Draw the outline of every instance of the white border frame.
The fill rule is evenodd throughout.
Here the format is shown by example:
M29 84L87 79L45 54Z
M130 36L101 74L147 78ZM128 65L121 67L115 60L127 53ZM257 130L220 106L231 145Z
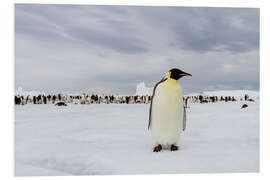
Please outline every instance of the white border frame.
M269 74L269 53L270 49L269 42L269 35L270 31L269 24L270 10L266 0L182 0L149 0L147 1L141 0L61 0L9 0L1 2L0 9L0 22L1 27L0 30L1 44L0 49L1 63L0 68L1 76L1 100L0 137L0 179L29 179L29 177L14 177L14 107L13 103L14 87L14 34L14 3L28 3L51 4L83 4L116 5L140 5L163 6L178 6L223 7L243 7L260 8L260 78L260 101L261 99L260 109L260 173L253 173L199 174L160 175L147 175L93 176L57 176L35 177L30 177L36 179L47 179L51 180L58 179L90 179L88 178L101 179L109 178L116 179L124 179L129 178L133 179L138 178L154 178L158 180L166 178L182 178L189 179L204 178L216 180L228 179L235 178L239 179L245 178L245 180L252 179L269 179L269 156L270 150L268 137L270 137L268 128L270 119L268 113L268 104L270 88L269 87L269 80L267 81Z

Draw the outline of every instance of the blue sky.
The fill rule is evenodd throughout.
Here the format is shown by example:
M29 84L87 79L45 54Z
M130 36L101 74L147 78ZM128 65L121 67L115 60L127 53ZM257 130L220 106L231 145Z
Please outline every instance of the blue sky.
M196 92L207 90L242 89L259 89L259 8L220 8L192 7L116 6L70 5L59 5L15 4L15 88L22 87L27 90L39 90L52 93L65 92L86 92L134 94L137 83L144 81L147 86L154 86L170 68L178 68L193 75L179 80L185 93Z

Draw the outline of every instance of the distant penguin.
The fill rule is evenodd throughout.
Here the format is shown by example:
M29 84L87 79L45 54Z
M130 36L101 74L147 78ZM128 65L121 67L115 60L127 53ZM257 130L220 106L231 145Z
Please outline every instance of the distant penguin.
M190 99L192 99L188 96L185 100L185 108L190 108L190 105L189 107L190 103Z
M69 95L67 95L67 102L69 103L73 102L73 98Z
M91 102L91 97L87 95L86 100L87 104L90 104Z
M150 96L146 95L145 102L147 105L149 102L149 97Z
M63 102L58 102L54 105L57 106L67 106L67 104Z
M21 100L20 96L15 96L15 104L17 105L21 104Z
M37 101L36 96L33 96L33 104L34 104L38 103L35 101Z
M58 100L61 101L62 100L62 96L59 92L58 96Z
M249 97L246 93L244 97L244 98L246 102L249 98Z
M203 96L201 94L199 97L200 102L204 101L203 100Z
M48 95L47 97L48 101L51 101L51 95Z
M95 102L99 104L100 102L99 103L99 98L97 94L95 97Z
M247 104L243 104L241 108L241 109L246 108L249 106Z
M47 104L47 97L43 95L43 103L46 104Z
M129 104L130 98L130 96L126 96L126 104Z
M153 151L158 152L162 150L162 145L170 145L172 151L178 150L180 133L185 129L185 113L183 101L182 89L178 81L181 77L186 76L190 76L192 75L175 68L170 70L161 81L156 84L153 91L153 95L150 106L149 119L148 129L151 128L151 130L154 147Z
M84 92L81 97L81 104L85 104L86 100L86 94Z

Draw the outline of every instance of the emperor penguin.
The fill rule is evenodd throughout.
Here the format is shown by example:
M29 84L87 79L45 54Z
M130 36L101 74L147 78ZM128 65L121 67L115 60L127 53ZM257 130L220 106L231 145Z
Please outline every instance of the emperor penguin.
M153 94L150 106L148 130L150 127L152 136L154 148L153 151L158 152L162 150L162 145L168 145L171 147L171 151L175 151L178 150L180 133L185 130L186 122L186 118L184 106L183 101L182 89L178 81L181 77L188 76L193 76L190 74L182 71L176 68L175 68L168 71L164 77L156 84L153 90Z

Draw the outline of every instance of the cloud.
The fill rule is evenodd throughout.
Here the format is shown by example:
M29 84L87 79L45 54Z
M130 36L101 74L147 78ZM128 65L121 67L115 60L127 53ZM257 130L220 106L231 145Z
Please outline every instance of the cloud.
M230 8L170 8L169 12L159 11L153 11L151 17L157 16L160 21L166 26L170 27L174 38L171 43L171 46L185 50L195 51L204 53L210 51L228 51L236 53L240 52L249 51L255 48L259 48L259 9Z
M135 53L135 54L147 52L147 51L146 47L143 47L143 42L133 37L123 36L117 36L113 34L109 34L105 32L95 31L88 29L80 28L82 29L72 29L69 33L72 37L76 38L81 41L87 43L91 43L101 47L111 49L121 53L128 53L132 54Z
M136 84L144 80L148 86L154 86L169 69L176 67L192 74L192 78L184 78L180 80L185 92L198 92L202 90L227 88L236 89L259 89L259 9L247 8L207 8L122 6L61 5L16 4L15 9L15 71L16 75L15 86L21 86L27 90L35 89L50 92L70 92L97 91L130 94L135 93Z
M119 20L113 20L113 17L101 16L102 10L104 7L101 8L101 12L97 11L94 8L100 9L96 6L88 6L88 10L82 7L82 13L77 10L81 7L74 6L74 9L60 6L58 5L17 5L15 19L16 26L15 31L18 33L22 33L30 35L34 38L47 41L50 40L59 42L72 41L84 44L86 43L93 44L102 48L106 48L114 50L121 53L143 53L147 52L147 48L144 46L144 42L136 37L132 32L132 29L127 22ZM71 14L66 11L72 11L80 16L69 17L69 15L65 18L65 14ZM112 8L114 14L116 12L115 8ZM78 20L78 24L75 20L74 19ZM58 11L55 10L59 7ZM85 22L79 22L83 20Z

